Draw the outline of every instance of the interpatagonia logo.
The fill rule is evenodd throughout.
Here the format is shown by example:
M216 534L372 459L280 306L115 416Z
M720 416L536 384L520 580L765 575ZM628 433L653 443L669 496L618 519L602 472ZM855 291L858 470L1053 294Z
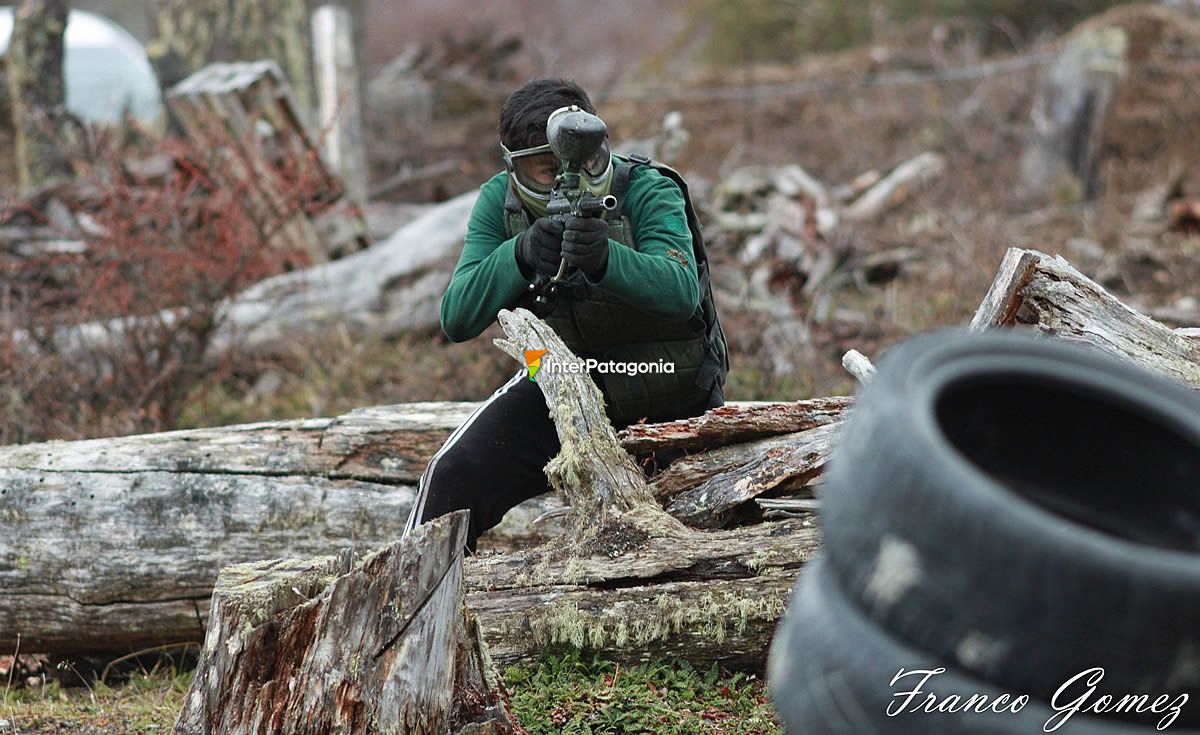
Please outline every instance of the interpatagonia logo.
M625 362L609 360L603 361L593 358L586 358L573 361L556 360L549 364L548 371L553 374L578 375L592 373L634 375L654 373L675 373L675 363L664 360L652 362ZM536 375L542 369L541 360L549 350L524 350L527 369L530 380L536 382Z
M549 351L544 350L526 350L524 351L529 380L536 382L535 376L541 367L541 358Z

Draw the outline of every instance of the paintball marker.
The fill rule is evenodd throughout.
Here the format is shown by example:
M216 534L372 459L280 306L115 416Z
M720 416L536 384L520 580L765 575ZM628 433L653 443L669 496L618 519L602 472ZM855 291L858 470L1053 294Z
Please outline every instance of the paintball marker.
M585 217L600 217L604 212L614 210L618 201L611 194L599 197L583 186L582 177L586 165L596 157L604 147L607 136L606 124L598 117L573 105L557 110L551 114L547 123L547 142L562 165L562 170L556 178L547 207L547 216L558 221L565 221L568 216ZM538 307L547 308L551 296L566 273L567 263L563 260L555 276L539 273L529 288L536 296L535 300Z

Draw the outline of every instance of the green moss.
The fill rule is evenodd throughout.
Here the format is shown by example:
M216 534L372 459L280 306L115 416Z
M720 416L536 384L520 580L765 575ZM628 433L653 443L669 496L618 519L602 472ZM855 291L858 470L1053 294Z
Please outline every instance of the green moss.
M694 634L723 643L731 631L742 636L752 621L774 622L782 616L787 600L784 594L751 598L729 593L706 593L698 599L678 598L664 593L655 598L653 611L648 612L640 605L635 609L632 603L625 602L584 610L573 600L559 600L538 611L522 614L538 646L549 647L567 645L579 648L641 648L655 641L663 641L682 634Z

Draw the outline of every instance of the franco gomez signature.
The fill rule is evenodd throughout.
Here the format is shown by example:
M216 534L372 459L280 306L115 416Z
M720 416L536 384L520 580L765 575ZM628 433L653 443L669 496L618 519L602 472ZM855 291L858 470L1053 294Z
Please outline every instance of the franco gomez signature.
M1048 733L1056 731L1077 714L1151 713L1164 715L1155 726L1160 732L1174 723L1190 696L1186 694L1173 695L1163 694L1153 698L1150 694L1096 695L1096 691L1105 674L1104 669L1099 667L1086 670L1070 678L1054 693L1049 703L1054 713L1045 723L1043 731ZM1007 693L992 697L977 693L966 697L953 694L943 697L922 690L932 677L945 673L946 668L905 670L901 667L890 683L894 688L901 679L917 677L911 689L894 693L886 713L890 718L909 713L992 713L999 714L1020 712L1031 700L1026 694L1014 696ZM1078 695L1068 692L1073 689L1083 689Z

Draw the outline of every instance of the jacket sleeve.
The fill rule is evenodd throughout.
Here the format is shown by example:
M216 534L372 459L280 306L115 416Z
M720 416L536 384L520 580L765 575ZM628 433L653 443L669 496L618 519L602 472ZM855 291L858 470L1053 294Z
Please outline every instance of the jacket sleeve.
M592 283L634 306L653 315L672 320L685 320L695 312L700 300L698 276L682 191L672 180L651 169L642 169L631 182L624 209L630 220L637 245L637 250L610 241L607 269L601 279Z
M443 332L452 342L462 342L478 336L494 321L499 310L513 307L526 290L529 282L522 274L515 258L515 237L506 237L503 206L506 178L498 176L484 184L469 219L463 251L441 302L440 319Z

